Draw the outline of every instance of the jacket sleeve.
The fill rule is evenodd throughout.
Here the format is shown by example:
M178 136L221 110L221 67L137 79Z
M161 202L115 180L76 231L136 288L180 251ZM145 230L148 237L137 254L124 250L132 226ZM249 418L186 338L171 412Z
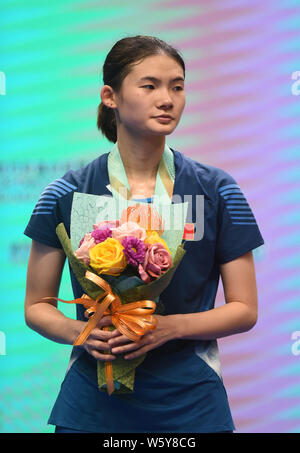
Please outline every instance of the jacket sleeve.
M256 248L264 244L264 240L262 236L251 208L244 194L235 179L226 172L222 170L216 182L217 226L216 253L217 259L220 264L226 263L239 257L251 250Z
M24 234L32 239L52 247L58 248L62 248L59 240L56 234L56 228L59 223L64 221L62 212L64 205L69 207L69 199L76 187L66 179L60 178L52 182L45 188L36 204L29 221L24 232Z

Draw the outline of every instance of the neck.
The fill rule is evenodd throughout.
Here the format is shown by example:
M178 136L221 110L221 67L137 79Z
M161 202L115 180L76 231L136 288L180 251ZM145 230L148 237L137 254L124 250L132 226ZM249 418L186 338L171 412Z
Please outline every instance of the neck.
M133 137L128 134L118 134L117 144L122 160L128 178L139 180L149 180L157 177L156 176L160 160L164 151L165 143L165 136L155 136L147 137L143 136L137 137Z

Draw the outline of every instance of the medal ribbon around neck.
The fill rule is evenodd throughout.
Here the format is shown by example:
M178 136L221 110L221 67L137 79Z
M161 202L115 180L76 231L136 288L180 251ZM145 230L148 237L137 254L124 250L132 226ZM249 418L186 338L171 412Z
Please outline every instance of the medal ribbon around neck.
M121 193L127 200L132 200L132 195L128 180L122 159L119 151L118 144L116 143L108 156L108 171L111 190L114 197L119 198ZM175 178L175 170L174 155L171 149L166 145L161 159L159 165L156 177L155 196L159 199L169 199L171 204Z

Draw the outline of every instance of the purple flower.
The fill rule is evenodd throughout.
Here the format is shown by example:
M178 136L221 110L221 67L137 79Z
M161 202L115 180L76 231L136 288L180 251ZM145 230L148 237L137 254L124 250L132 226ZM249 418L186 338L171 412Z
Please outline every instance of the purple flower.
M124 250L123 251L125 255L127 260L127 263L137 267L139 263L143 262L145 256L146 250L146 246L143 241L137 238L132 236L128 236L128 237L123 238L121 242L124 248Z
M101 227L101 228L93 230L91 233L91 235L94 239L95 240L95 244L97 244L104 241L109 237L112 237L112 233L110 228L105 228Z

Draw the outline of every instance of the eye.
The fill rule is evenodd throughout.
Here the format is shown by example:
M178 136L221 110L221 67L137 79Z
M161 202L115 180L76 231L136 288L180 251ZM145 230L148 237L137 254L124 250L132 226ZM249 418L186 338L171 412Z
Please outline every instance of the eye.
M177 91L179 91L183 90L183 87L181 86L176 86L173 88Z
M142 87L144 88L151 87L151 89L154 88L154 85L149 84Z

